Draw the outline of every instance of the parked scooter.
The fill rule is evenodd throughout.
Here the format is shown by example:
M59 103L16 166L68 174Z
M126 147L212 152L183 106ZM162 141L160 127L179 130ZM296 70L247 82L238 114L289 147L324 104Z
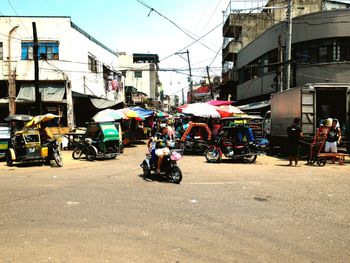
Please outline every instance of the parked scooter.
M181 182L182 178L182 173L180 168L178 167L177 162L181 157L181 156L178 152L174 151L172 151L169 155L165 156L161 167L161 173L164 174L165 180L167 180L171 182L179 184ZM157 171L157 164L158 158L156 157L152 157L152 155L148 153L145 159L140 166L143 170L143 174L144 178L148 178L152 176L151 172L156 173Z
M85 156L87 160L92 161L94 161L96 157L96 152L94 148L92 146L92 140L89 138L85 138L85 140L77 142L77 146L76 147L73 151L72 154L72 158L75 159L79 159L83 157L81 156Z
M222 137L219 137L215 144L209 147L205 155L206 159L209 163L216 163L221 162L222 156L223 155L228 158L233 159L240 160L246 163L252 163L256 161L257 155L261 153L259 147L256 143L252 142L247 142L238 144L234 144L231 140L227 140Z
M48 159L51 161L49 162L54 161L54 162L58 167L62 167L63 165L63 158L60 150L60 146L56 139L53 140L51 140L47 143L48 149Z

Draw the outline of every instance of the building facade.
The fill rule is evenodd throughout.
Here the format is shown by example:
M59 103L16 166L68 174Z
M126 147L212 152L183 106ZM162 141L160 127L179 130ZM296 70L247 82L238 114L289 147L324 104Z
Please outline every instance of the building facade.
M223 29L224 37L230 40L223 50L223 79L225 83L221 88L221 97L230 96L240 105L249 103L264 102L270 98L270 94L284 89L285 81L287 34L286 17L286 8L279 8L287 5L287 1L275 1L267 2L266 8L273 8L277 9L265 9L257 14L229 14ZM292 36L291 47L292 53L291 62L291 87L317 82L350 82L349 71L349 59L350 34L347 29L350 23L348 4L331 1L314 0L304 1L294 0L291 11L292 17Z
M147 95L148 98L154 100L158 100L160 96L160 92L161 84L158 73L159 65L158 67L159 59L158 54L147 54L135 53L131 55L124 53L118 53L118 57L119 61L120 69L125 77L125 85L133 87L137 89L137 91Z
M38 111L35 101L35 71L33 51L34 50L33 23L35 23L38 41L39 75L39 86L42 103L42 113L52 112L61 115L69 127L85 124L98 110L124 102L124 85L122 76L118 69L118 59L117 54L95 39L72 22L70 17L1 17L0 19L0 66L2 70L0 74L0 118L2 119L8 115L17 113L35 115Z
M179 105L179 96L177 95L165 95L163 101L163 105L162 110L169 113L176 112L176 109Z

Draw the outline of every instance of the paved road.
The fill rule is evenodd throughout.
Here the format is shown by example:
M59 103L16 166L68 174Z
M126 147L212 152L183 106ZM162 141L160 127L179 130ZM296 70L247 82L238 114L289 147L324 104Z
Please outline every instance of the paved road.
M179 163L184 173L183 182L179 185L154 181L145 181L140 177L141 171L139 164L143 158L145 145L127 148L125 154L113 160L91 162L70 160L70 152L65 152L65 165L62 169L45 166L28 166L8 167L0 162L0 262L350 262L350 163L340 165L286 167L286 161L265 156L259 157L256 164L245 164L226 162L219 164L207 164L202 157L185 156Z

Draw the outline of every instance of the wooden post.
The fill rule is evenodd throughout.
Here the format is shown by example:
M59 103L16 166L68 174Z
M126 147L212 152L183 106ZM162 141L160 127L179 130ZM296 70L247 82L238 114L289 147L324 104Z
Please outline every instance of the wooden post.
M206 67L207 72L209 87L211 95L211 97L214 101L214 96L211 83L209 72L209 66Z
M38 55L38 47L39 45L37 36L36 23L34 22L32 22L33 34L34 43L33 44L33 49L34 69L35 89L35 96L36 114L38 115L42 115L42 107L41 94L39 88L39 74Z

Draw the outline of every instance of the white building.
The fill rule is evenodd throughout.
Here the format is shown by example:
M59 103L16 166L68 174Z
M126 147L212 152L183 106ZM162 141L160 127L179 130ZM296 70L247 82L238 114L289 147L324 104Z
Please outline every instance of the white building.
M165 95L164 98L163 102L163 106L162 110L166 112L171 113L172 111L173 110L179 106L179 96L177 95Z
M38 42L39 70L39 81L41 93L43 113L50 112L58 113L67 119L68 126L73 127L75 122L81 124L91 119L92 115L102 108L114 105L124 101L124 86L122 76L117 70L117 54L85 32L72 22L70 17L8 17L0 16L0 23L0 76L0 118L2 119L9 114L19 113L35 115L34 71L33 48L33 21L36 25Z
M122 71L125 77L125 86L131 86L137 89L137 91L147 94L148 98L155 100L157 100L159 96L159 91L160 83L158 73L158 68L159 58L157 54L147 54L135 53L131 55L124 53L118 53L119 61L120 71Z

